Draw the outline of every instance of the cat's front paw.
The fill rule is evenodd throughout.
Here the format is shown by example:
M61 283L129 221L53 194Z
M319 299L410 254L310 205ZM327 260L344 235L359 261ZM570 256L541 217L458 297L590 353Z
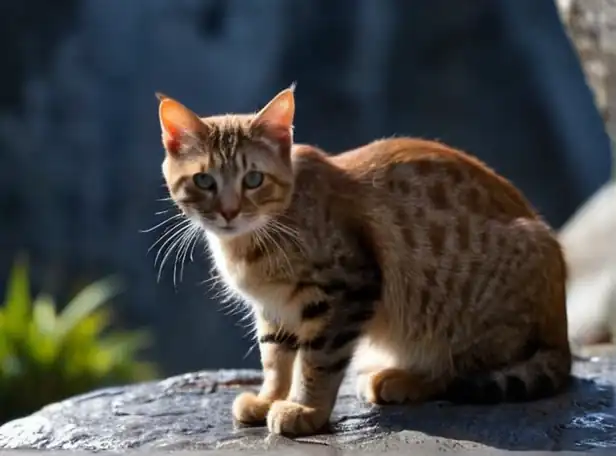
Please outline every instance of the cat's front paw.
M267 416L267 427L272 434L280 434L290 436L303 436L316 434L326 429L329 421L330 412L325 410L312 408L290 401L277 401L273 403Z
M266 421L267 415L273 402L264 399L251 392L243 392L235 398L232 408L232 414L235 420L243 424L250 425L263 425Z

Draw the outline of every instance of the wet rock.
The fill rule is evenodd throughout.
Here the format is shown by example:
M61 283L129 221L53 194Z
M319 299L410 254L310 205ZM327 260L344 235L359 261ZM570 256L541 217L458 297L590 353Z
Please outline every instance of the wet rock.
M585 345L611 341L616 329L616 181L606 185L581 208L561 230L559 234L563 246L569 269L569 279L567 293L567 301L570 339L576 345Z
M491 407L454 406L443 402L404 407L374 407L361 403L354 397L352 379L347 380L342 388L334 415L332 433L293 440L269 435L265 428L245 428L234 426L230 412L231 401L240 390L258 388L260 373L252 370L191 373L156 382L99 390L48 406L33 415L0 426L0 448L99 450L123 451L129 449L153 450L222 449L238 449L258 451L277 449L291 450L310 444L311 448L362 449L393 452L412 449L470 450L488 447L509 450L577 450L597 448L616 448L616 410L613 403L613 393L616 382L616 358L607 357L596 360L578 361L575 366L576 379L570 391L554 398L527 404L508 404Z

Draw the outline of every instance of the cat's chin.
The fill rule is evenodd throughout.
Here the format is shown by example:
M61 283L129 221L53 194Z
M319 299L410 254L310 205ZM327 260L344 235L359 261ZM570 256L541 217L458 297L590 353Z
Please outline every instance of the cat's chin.
M259 217L255 219L238 221L230 225L224 226L203 222L200 223L202 229L206 231L208 235L214 236L222 240L232 240L232 239L244 236L249 235L267 224L267 220Z

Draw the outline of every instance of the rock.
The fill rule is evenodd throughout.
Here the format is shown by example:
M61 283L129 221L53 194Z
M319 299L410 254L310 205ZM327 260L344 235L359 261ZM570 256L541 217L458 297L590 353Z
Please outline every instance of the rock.
M557 5L563 22L579 57L587 82L592 89L597 107L609 129L610 133L614 133L614 97L616 93L614 83L614 74L616 69L614 57L614 52L616 41L613 30L613 25L616 21L616 0L557 0Z
M616 326L616 240L616 183L608 182L578 210L561 229L561 239L564 245L570 269L570 278L568 288L569 329L572 343L582 350L584 345L601 343L612 340ZM603 118L606 130L613 139L616 134L616 0L558 0L557 4L564 24L579 57L588 84L593 92L596 105ZM589 154L594 152L589 148Z
M559 236L562 243L569 270L569 276L567 292L567 300L570 340L577 345L586 345L612 340L616 326L616 181L606 185L578 211L560 231Z
M489 448L508 450L589 450L595 448L616 448L616 411L613 404L614 387L616 383L616 356L594 360L576 361L574 368L576 378L570 390L554 398L526 404L506 404L490 407L455 406L443 403L433 403L404 407L372 407L356 400L351 378L344 383L333 417L331 433L293 440L268 434L265 428L242 428L233 424L230 412L231 402L240 389L256 388L261 379L259 372L250 370L188 373L161 381L99 390L50 405L30 416L7 423L0 428L0 449L82 450L87 451L140 449L148 453L154 450L223 449L260 451L282 449L285 455L309 445L313 451L367 449L374 453L432 449L456 451Z

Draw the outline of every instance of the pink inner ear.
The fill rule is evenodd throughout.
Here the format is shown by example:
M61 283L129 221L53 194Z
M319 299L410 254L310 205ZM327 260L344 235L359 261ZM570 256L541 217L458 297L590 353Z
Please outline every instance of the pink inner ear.
M171 153L176 153L179 151L181 143L178 135L172 136L166 133L164 134L163 135L163 141L165 149L169 151Z
M292 128L295 109L295 105L293 93L293 89L286 89L274 97L257 115L254 121L254 125L262 128L273 136L284 140L285 138L290 139L292 136Z
M292 141L292 134L290 129L282 126L276 125L265 125L264 130L266 135L270 137L284 146L290 145Z
M170 123L165 124L163 118L163 144L166 149L171 153L175 153L179 152L181 145L182 134L182 130L177 126Z
M169 152L174 153L178 152L180 148L184 133L195 134L201 132L205 127L194 113L176 101L165 97L161 102L159 112L164 146Z

